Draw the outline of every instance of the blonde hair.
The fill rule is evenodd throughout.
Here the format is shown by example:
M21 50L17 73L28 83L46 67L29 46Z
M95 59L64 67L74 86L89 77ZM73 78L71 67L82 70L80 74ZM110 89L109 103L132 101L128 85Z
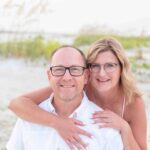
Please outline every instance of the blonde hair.
M110 51L115 55L118 60L120 64L121 68L120 84L123 91L124 95L126 99L126 104L129 104L133 102L137 96L141 96L141 94L136 85L133 76L128 59L125 54L125 52L123 48L119 42L115 39L111 38L103 38L105 39L101 39L93 43L90 48L87 55L87 64L93 63L96 59L99 53L106 51Z

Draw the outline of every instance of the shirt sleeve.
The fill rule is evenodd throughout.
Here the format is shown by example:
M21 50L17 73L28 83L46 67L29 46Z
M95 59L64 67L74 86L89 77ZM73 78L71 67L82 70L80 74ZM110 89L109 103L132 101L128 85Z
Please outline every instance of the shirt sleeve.
M18 119L18 120L14 128L10 138L6 146L7 150L24 150L23 142L22 133L22 120Z

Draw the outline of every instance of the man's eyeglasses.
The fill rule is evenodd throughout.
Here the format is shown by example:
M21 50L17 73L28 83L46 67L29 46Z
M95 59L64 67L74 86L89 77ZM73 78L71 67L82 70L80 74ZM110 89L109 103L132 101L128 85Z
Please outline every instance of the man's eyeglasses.
M92 65L92 63L88 65L89 68L91 72L98 73L101 69L102 66L103 68L105 71L105 72L110 73L115 71L117 67L118 65L119 67L119 63L112 63L98 64L94 63L96 64L93 63Z
M64 75L66 72L66 70L69 70L70 75L73 76L81 76L86 68L87 67L79 66L73 66L69 67L59 66L54 66L50 67L51 72L53 76L64 76Z

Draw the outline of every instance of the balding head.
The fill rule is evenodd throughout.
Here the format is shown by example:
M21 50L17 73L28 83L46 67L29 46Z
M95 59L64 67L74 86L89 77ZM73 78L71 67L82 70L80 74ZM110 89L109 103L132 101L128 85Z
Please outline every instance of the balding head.
M79 49L75 47L67 45L63 45L65 46L62 46L54 50L52 54L51 55L50 60L51 64L52 62L55 58L54 58L56 54L57 57L58 54L62 56L60 57L64 57L64 62L66 58L68 60L72 59L71 58L71 57L75 57L75 55L80 56L78 57L82 57L81 58L83 62L82 61L83 66L87 67L86 66L86 59L84 53Z

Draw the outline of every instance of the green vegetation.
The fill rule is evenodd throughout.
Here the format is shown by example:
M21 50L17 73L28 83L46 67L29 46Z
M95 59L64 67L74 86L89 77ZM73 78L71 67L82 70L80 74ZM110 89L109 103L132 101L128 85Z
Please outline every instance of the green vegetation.
M105 35L89 34L82 34L80 35L79 35L75 38L74 43L75 46L82 46L89 45L93 42L101 38L108 37L113 37L115 38L122 43L122 44L125 49L129 49L135 47L145 46L149 46L149 41L148 37L144 37L136 36L138 37L133 36L127 37L129 36L125 36L109 35Z
M33 59L39 58L40 57L49 58L50 55L53 50L61 45L62 44L56 41L46 41L39 36L33 39L29 39L17 41L0 42L0 55L7 57L11 56L16 57L23 57ZM109 35L105 35L87 34L81 34L77 36L73 42L73 46L74 45L81 48L86 53L87 50L91 43L101 38L108 37L113 37L119 40L122 44L125 49L127 49L136 50L134 58L130 58L131 66L132 64L132 69L136 71L137 67L138 68L150 69L150 65L146 62L144 61L143 57L143 53L141 47L144 46L150 46L148 37L129 37L125 36Z
M143 59L143 53L141 48L142 46L146 47L150 46L149 44L149 40L150 40L148 37L136 36L125 36L113 35L109 35L87 34L81 34L77 36L74 41L74 45L83 49L85 53L86 53L90 45L95 41L101 38L110 37L117 39L122 44L126 51L127 50L134 50L135 52L135 56L128 59L130 59L131 66L133 71L136 71L137 69L141 69L141 68L146 70L150 69L150 65Z
M37 37L34 39L30 39L19 41L13 41L0 43L0 55L6 56L6 57L10 56L19 57L27 57L33 59L40 57L43 57L48 58L53 50L61 45L60 44L60 43L56 41L51 41L45 42L41 37Z
M131 66L131 67L133 71L137 71L137 69L140 70L138 69L150 70L150 64L144 60L139 60L135 57L130 57L129 59Z

